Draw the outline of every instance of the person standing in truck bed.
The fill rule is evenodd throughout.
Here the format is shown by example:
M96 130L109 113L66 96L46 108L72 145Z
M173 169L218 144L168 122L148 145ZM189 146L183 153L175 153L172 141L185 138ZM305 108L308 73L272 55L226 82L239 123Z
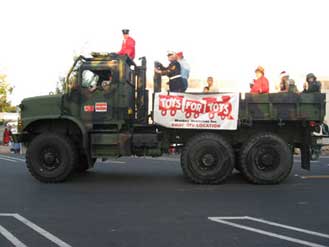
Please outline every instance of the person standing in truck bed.
M280 74L280 92L297 93L298 93L298 90L293 79L290 79L290 75L286 71L282 71Z
M161 68L155 68L155 72L161 74L161 75L165 75L169 77L169 91L172 92L184 92L184 87L181 74L181 68L180 64L177 60L176 53L171 51L169 51L167 55L169 60L170 64L166 67L161 66Z
M204 87L203 92L206 93L211 92L211 93L215 92L219 92L219 90L217 86L216 84L215 86L214 79L212 76L208 76L207 79L207 86Z
M316 77L313 73L309 73L306 77L306 82L304 84L304 89L303 93L316 93L316 92L320 93L321 91L321 82L316 80L318 79Z
M268 79L264 76L265 72L264 68L260 66L259 65L255 71L256 77L256 79L250 85L251 91L250 89L250 93L259 94L264 94L269 93L269 83Z
M131 37L129 35L129 30L127 29L123 29L122 31L124 40L123 38L122 46L121 50L117 53L120 55L127 55L133 60L135 57L135 40Z
M180 64L181 68L181 72L183 84L184 87L183 92L185 92L188 87L188 82L190 71L190 67L185 58L184 57L183 52L177 52L177 60Z

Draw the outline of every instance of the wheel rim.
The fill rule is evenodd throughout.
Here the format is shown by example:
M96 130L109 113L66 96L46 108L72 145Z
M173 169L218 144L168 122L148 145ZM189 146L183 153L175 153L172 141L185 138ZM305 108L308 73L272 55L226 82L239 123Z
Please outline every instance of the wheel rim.
M49 171L53 171L57 169L60 166L61 162L60 154L56 148L52 147L45 147L40 153L40 160L41 168L44 170Z
M195 160L194 165L193 164L194 169L199 175L204 176L209 176L211 177L216 175L222 168L225 164L227 160L224 153L212 147L206 146L194 153Z
M200 161L202 166L208 168L209 168L215 165L216 158L213 154L209 153L207 153L202 156Z
M253 160L256 168L261 171L266 172L274 171L275 170L279 167L280 163L280 155L276 149L269 145L261 145L263 146L258 146L253 153Z

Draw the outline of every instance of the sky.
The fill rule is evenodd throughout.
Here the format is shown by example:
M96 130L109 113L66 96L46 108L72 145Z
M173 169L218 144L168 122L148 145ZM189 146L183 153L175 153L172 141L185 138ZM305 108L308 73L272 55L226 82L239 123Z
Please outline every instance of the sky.
M214 0L180 0L153 1L147 0L127 0L123 1L101 0L86 1L82 0L53 1L23 0L0 0L0 73L8 74L8 80L15 88L11 100L16 105L25 97L47 94L55 89L59 77L65 76L73 61L73 56L79 54L86 55L93 51L115 52L119 50L122 42L121 29L127 28L131 30L131 35L136 41L136 57L146 56L148 63L148 78L152 79L154 59L166 63L166 54L167 50L182 51L191 67L191 78L204 82L207 76L213 75L222 91L248 91L249 84L254 78L254 70L259 65L263 66L270 81L272 92L282 70L288 71L301 90L307 73L313 72L321 79L329 79L329 0L232 0L228 1ZM205 86L201 84L200 91Z

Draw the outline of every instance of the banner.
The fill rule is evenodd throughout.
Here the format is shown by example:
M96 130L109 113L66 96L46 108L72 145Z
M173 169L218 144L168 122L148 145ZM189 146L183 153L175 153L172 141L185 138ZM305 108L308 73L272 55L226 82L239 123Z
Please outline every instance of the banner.
M227 93L205 94L172 93L169 94L162 92L162 93L155 93L154 112L154 120L156 124L170 128L193 129L213 129L232 130L236 130L237 128L239 105L239 93Z

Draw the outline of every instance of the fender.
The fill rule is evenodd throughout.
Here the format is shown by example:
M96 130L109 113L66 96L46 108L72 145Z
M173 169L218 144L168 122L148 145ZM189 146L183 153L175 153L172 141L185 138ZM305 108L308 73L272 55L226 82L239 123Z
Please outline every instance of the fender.
M58 118L63 119L65 119L70 121L76 124L80 130L82 135L83 141L83 147L87 153L89 153L88 146L89 148L88 141L88 134L86 130L86 129L82 123L75 118L71 116L70 116L63 115Z
M28 134L26 130L33 124L38 123L36 122L50 121L50 122L54 120L58 121L65 120L70 122L74 125L80 130L82 137L82 147L87 157L88 161L89 167L92 167L94 163L90 154L89 145L89 139L87 131L83 124L75 118L70 116L53 115L49 115L47 116L35 118L27 118L23 119L24 125L24 130L15 136L24 143L24 140L28 140Z

